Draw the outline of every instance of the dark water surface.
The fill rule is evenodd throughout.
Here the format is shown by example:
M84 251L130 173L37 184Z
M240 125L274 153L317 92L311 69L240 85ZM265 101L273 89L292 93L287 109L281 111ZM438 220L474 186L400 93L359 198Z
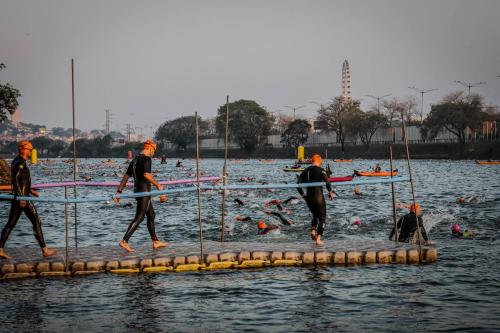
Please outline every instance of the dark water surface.
M120 276L105 274L90 277L59 279L30 279L0 283L0 332L98 331L103 332L128 331L164 332L216 331L299 332L338 331L421 332L452 331L485 332L500 331L500 239L500 166L479 166L470 161L417 161L412 162L415 171L417 199L423 207L425 225L440 254L436 264L421 267L376 265L359 267L279 268L255 270ZM359 186L364 195L356 198L351 186L335 186L339 196L328 204L328 218L325 239L386 239L391 227L390 184ZM295 190L232 192L227 202L226 240L267 242L308 241L310 217L304 202L286 206L291 214L286 216L296 223L291 226L282 226L279 232L265 236L256 235L256 222L238 222L233 219L236 214L266 219L267 224L280 224L257 210L269 199L283 199L296 194ZM79 204L79 245L117 246L136 209L117 207L108 203ZM170 242L198 239L195 193L171 195L168 204L155 203L157 218L156 226L159 237ZM293 182L296 175L280 171L292 162L280 160L269 163L249 160L229 162L230 183L239 182L241 176L255 177L256 181ZM39 203L37 207L42 218L45 237L49 246L64 246L64 205ZM202 194L202 210L206 239L218 240L220 226L220 196L215 192ZM122 159L116 165L106 166L99 160L81 160L79 175L92 175L95 180L119 180L125 166ZM32 166L33 179L43 182L70 178L70 165L58 161L51 165ZM9 238L6 249L24 246L36 246L29 221L23 216ZM333 172L340 176L352 173L352 169L366 169L378 162L388 167L387 161L360 160L336 165ZM167 165L154 164L159 179L189 177L189 171L175 168L175 161L169 160ZM460 240L449 237L452 223L459 223L463 229L471 229L477 237L473 240ZM221 174L222 160L202 160L201 167L209 175ZM132 246L150 241L145 222L131 239ZM398 200L410 202L409 184L396 184ZM79 188L79 196L112 193L115 189ZM9 205L0 201L0 227L6 223ZM43 190L43 195L62 196L62 189ZM403 175L407 174L406 161L394 162ZM231 201L237 196L248 205L240 208ZM455 199L468 196L468 203L459 206ZM195 165L191 159L183 162L189 170ZM361 227L351 224L356 219L363 221ZM119 177L112 175L117 169Z

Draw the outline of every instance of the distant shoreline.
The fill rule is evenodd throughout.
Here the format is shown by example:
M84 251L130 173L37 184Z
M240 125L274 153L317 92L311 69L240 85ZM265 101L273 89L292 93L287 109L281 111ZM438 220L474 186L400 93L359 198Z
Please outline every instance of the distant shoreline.
M441 159L464 160L486 160L491 159L496 160L500 160L500 142L476 142L463 145L456 143L428 143L410 144L409 148L411 159ZM346 150L343 155L339 146L324 148L326 147L306 147L305 152L306 157L311 155L317 153L325 157L326 153L329 159L389 159L389 145L383 144L374 144L369 146L368 150L362 145L346 145ZM260 147L250 154L240 149L228 149L228 157L231 159L296 159L295 151L292 147L283 148ZM180 152L173 150L168 150L162 151L160 149L154 157L160 157L164 154L169 158L193 158L195 154L194 150L189 150ZM201 149L200 154L201 158L224 158L224 149ZM121 151L112 151L110 155L83 156L78 154L78 158L126 158L127 156ZM393 147L393 159L400 159L406 158L405 146L401 144L396 144L391 147ZM58 156L45 155L38 153L38 159L54 158ZM13 158L14 155L5 155L0 155L1 158ZM71 158L71 156L63 156L63 158Z

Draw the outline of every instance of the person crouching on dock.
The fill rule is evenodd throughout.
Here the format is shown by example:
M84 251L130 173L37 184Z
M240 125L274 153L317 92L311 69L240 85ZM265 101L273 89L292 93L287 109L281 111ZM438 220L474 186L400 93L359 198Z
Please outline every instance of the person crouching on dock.
M117 194L121 194L127 183L129 177L133 176L134 180L134 193L143 192L150 192L152 183L159 191L163 190L163 186L157 182L151 173L152 157L156 150L156 144L151 140L147 140L143 146L143 150L130 163L126 172L123 177L117 190ZM150 195L136 198L137 203L136 214L119 245L130 253L134 251L128 243L130 238L143 220L147 217L147 225L153 244L153 248L156 249L167 246L167 243L160 241L156 235L154 222L155 218L155 214ZM159 202L166 202L166 196L162 195ZM119 197L114 200L119 203Z

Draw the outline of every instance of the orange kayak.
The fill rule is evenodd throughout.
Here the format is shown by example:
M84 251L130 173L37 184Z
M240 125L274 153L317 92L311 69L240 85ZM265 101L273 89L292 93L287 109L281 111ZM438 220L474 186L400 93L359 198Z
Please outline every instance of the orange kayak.
M351 159L334 159L333 162L336 163L350 163L354 161Z
M6 185L0 185L0 191L12 191L12 185L4 184Z
M364 171L360 171L354 170L355 175L359 176L368 177L380 177L395 176L398 174L398 170L397 169L392 171L392 175L391 172L380 172Z
M477 164L484 165L493 165L500 164L500 161L481 161L477 160L475 161Z

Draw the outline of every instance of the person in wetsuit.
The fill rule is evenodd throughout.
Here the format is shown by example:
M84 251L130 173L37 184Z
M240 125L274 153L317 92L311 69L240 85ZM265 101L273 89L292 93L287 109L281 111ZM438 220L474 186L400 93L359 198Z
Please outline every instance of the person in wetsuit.
M148 140L144 143L142 152L134 158L130 163L127 170L120 183L117 191L118 197L122 192L126 185L129 177L134 177L134 193L151 191L151 183L159 190L163 190L163 186L155 180L151 173L152 157L156 150L156 145L152 140ZM128 243L132 235L136 230L142 221L147 217L147 225L153 244L153 248L156 249L167 246L167 243L160 241L156 235L154 222L155 218L155 214L150 195L136 198L137 204L136 213L125 234L119 245L130 253L134 251ZM160 196L160 202L166 202L166 196ZM114 200L119 203L119 197Z
M414 243L418 243L418 230L419 228L423 239L423 244L429 244L429 240L422 220L421 213L421 209L419 204L413 204L409 207L410 213L401 217L397 222L398 234L398 242ZM395 233L394 226L390 234L389 239L392 239Z
M11 200L11 207L7 223L1 232L0 241L0 258L9 258L6 254L4 248L6 242L11 232L17 223L23 211L33 225L33 231L36 239L42 251L43 256L48 257L56 254L56 251L48 248L45 243L41 225L41 221L35 207L31 201L17 200ZM11 168L11 173L13 190L15 197L20 196L31 196L38 197L39 193L31 188L31 178L29 169L27 165L26 160L31 157L33 147L29 141L21 141L18 145L19 155L12 161Z
M305 200L309 209L313 215L311 231L311 236L313 240L315 240L317 245L322 245L321 238L323 234L326 218L326 205L322 186L316 187L307 187L306 194L304 194L303 188L298 187L297 189L299 193ZM325 182L328 193L329 199L333 201L333 193L332 188L325 170L321 167L322 159L320 155L316 154L312 156L312 165L306 168L301 174L298 179L298 183Z

